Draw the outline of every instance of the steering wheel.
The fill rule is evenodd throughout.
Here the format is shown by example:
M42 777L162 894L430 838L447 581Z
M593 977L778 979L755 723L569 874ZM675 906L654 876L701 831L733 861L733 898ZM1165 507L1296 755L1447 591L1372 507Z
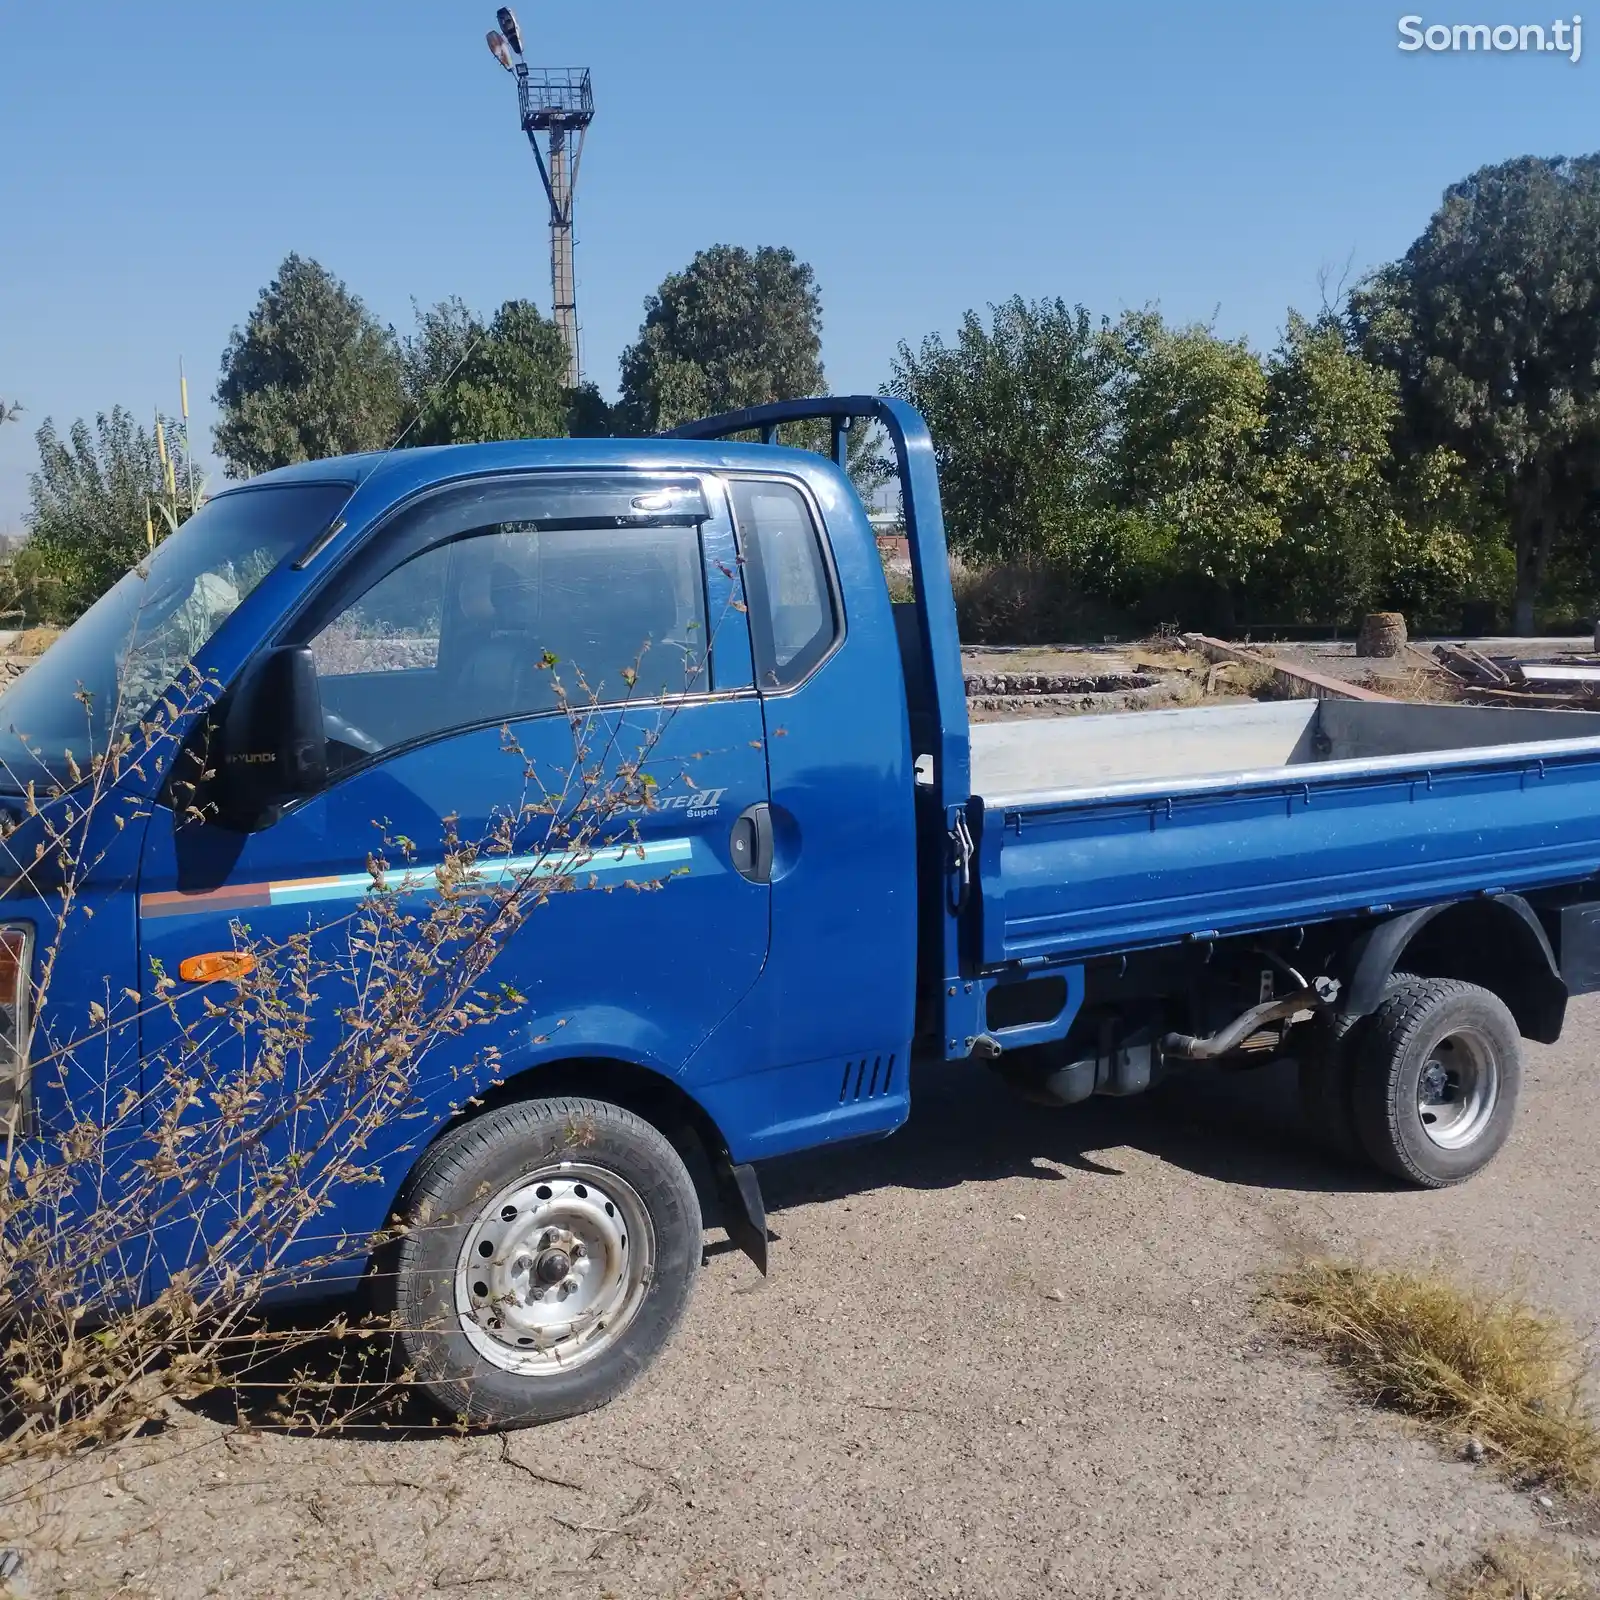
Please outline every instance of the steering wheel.
M324 709L323 722L325 732L338 742L363 753L372 754L381 753L384 747L382 743L371 735L353 724L336 712Z

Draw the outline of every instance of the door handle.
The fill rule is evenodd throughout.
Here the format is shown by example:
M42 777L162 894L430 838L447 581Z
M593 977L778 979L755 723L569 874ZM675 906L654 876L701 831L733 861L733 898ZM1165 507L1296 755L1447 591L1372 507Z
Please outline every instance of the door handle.
M747 881L762 884L770 884L773 864L773 832L770 806L763 802L747 807L734 822L730 837L730 854L734 868Z

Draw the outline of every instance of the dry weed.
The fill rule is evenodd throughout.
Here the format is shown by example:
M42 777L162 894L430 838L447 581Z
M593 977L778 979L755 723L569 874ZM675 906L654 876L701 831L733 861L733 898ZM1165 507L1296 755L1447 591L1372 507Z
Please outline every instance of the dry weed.
M65 631L57 626L40 625L22 629L13 642L11 648L14 654L30 657L40 656Z
M1442 1575L1433 1586L1447 1600L1600 1600L1600 1588L1563 1548L1549 1542L1506 1538L1497 1541L1463 1567Z
M1340 1367L1362 1398L1420 1419L1447 1440L1478 1440L1486 1456L1518 1483L1543 1485L1582 1497L1600 1493L1600 1429L1586 1391L1588 1368L1582 1346L1565 1321L1531 1307L1520 1294L1462 1287L1437 1267L1420 1270L1384 1269L1343 1262L1312 1259L1281 1275L1268 1293L1280 1324L1293 1341L1319 1350Z

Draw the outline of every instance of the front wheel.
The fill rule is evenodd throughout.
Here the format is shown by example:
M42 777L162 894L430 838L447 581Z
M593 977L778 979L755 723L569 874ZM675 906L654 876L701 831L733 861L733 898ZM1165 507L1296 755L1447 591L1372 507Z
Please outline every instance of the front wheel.
M400 1207L407 1229L382 1263L377 1287L393 1318L402 1357L440 1409L471 1424L517 1426L567 1417L603 1404L627 1386L668 1343L685 1309L702 1250L702 1223L694 1184L677 1151L658 1131L630 1112L605 1102L565 1098L521 1101L491 1110L452 1130L426 1153L409 1181Z
M1485 989L1454 979L1410 978L1396 984L1359 1034L1353 1061L1352 1108L1361 1144L1376 1165L1408 1183L1433 1189L1460 1182L1485 1167L1505 1142L1513 1123L1521 1079L1519 1036L1516 1022L1502 1000Z

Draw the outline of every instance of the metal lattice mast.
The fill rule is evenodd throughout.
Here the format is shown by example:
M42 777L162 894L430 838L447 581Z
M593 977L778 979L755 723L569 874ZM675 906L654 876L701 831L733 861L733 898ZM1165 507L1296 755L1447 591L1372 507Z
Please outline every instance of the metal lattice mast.
M577 315L573 239L574 200L586 132L595 112L588 68L532 69L522 58L521 33L509 8L501 8L496 15L502 32L491 31L487 38L492 52L516 76L520 122L533 151L550 207L552 312L567 352L567 382L574 389L581 383L580 337Z

